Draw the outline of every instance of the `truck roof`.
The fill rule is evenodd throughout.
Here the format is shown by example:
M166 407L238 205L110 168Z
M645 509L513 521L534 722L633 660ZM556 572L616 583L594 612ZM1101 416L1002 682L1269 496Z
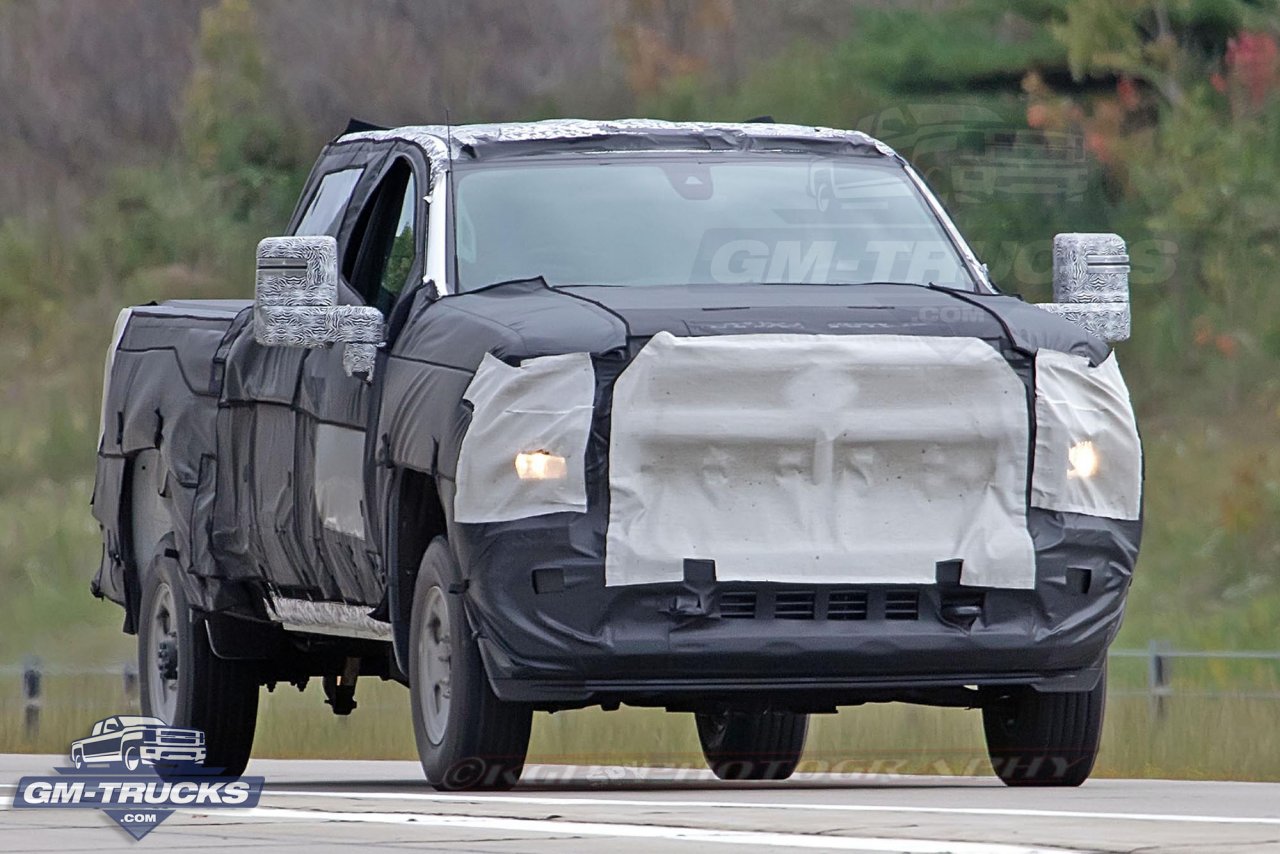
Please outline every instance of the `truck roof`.
M423 147L432 162L433 174L447 169L446 163L464 156L475 157L480 150L542 143L548 149L585 150L584 141L593 141L590 150L791 150L808 148L826 150L843 144L859 153L896 157L895 151L882 142L860 131L769 122L718 123L714 122L676 122L648 119L590 120L577 119L556 119L540 121L460 125L450 127L442 125L405 126L387 129L355 129L336 138L334 144L363 141L402 140Z

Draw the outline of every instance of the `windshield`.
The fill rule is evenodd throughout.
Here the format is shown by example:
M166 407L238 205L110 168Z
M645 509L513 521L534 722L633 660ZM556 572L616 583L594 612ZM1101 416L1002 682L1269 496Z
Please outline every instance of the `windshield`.
M476 166L455 172L455 245L459 291L472 290L500 282L543 277L550 285L847 284L894 282L973 289L973 281L933 211L901 167L880 157L668 153L532 158Z

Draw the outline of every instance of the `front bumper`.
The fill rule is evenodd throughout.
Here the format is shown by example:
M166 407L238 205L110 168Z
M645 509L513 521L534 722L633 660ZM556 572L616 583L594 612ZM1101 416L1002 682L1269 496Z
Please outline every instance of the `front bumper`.
M161 762L187 762L196 763L203 762L206 756L206 748L202 746L172 746L151 744L142 746L140 751L143 761L150 763Z
M463 564L483 569L472 573L464 597L495 692L502 698L555 709L614 702L688 708L714 702L763 702L813 711L851 703L894 699L952 703L965 686L1031 685L1047 691L1090 688L1106 649L1119 629L1139 541L1141 524L1032 509L1027 521L1036 549L1036 585L1028 590L969 587L955 583L954 567L941 565L934 585L894 585L715 582L700 565L688 565L684 583L607 587L589 525L561 515L508 523L498 530L460 532Z

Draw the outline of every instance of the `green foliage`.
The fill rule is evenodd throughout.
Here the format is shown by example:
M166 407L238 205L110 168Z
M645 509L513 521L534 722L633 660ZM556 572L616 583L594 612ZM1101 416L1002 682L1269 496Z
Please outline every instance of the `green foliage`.
M88 585L101 549L96 524L89 515L104 355L114 317L122 306L170 298L244 297L252 293L253 247L262 236L278 231L289 214L307 165L297 155L288 123L279 116L259 52L250 7L241 0L227 0L203 13L197 63L184 112L185 145L178 155L147 166L118 170L87 206L77 229L62 229L14 218L0 221L0 359L9 368L0 380L0 584L7 593L0 605L0 661L11 661L53 637L78 662L118 657L129 641L118 634L120 610L88 596Z
M860 16L854 35L831 51L816 52L811 44L797 43L772 62L754 70L738 90L727 93L713 92L699 75L683 74L669 79L659 95L641 102L641 112L670 119L737 119L770 113L781 120L843 127L851 126L870 111L917 99L996 97L1017 93L1020 80L1028 68L1062 63L1065 51L1046 28L1036 24L1036 17L1050 13L1059 4L1048 0L1011 12L1000 3L977 2L951 8L868 10Z
M979 3L942 10L916 11L885 10L867 14L860 22L857 36L835 52L833 71L837 77L899 100L925 94L950 93L971 94L985 90L1015 87L1027 69L1061 61L1062 48L1046 30L1027 19L996 4Z
M1250 388L1256 393L1275 392L1275 383L1264 378L1274 374L1277 354L1270 348L1271 333L1280 326L1280 297L1273 285L1275 268L1280 259L1280 212L1275 201L1280 182L1280 99L1275 99L1263 112L1238 121L1224 116L1216 95L1202 89L1170 111L1150 140L1151 156L1133 157L1130 179L1135 191L1131 206L1139 232L1161 237L1177 247L1178 268L1157 294L1139 294L1143 307L1162 317L1172 335L1157 331L1141 348L1153 375L1159 376L1158 365L1178 364L1195 373L1214 372L1215 391L1238 403Z
M278 220L288 213L304 168L296 142L299 135L286 118L281 95L272 86L263 62L253 8L247 0L225 0L203 11L196 48L197 60L187 92L182 131L190 165L203 177L216 183L229 210L238 219L260 218L265 214Z

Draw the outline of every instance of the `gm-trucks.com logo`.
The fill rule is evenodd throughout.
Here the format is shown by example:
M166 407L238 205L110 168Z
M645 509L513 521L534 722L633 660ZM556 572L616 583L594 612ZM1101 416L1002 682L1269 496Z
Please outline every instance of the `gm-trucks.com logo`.
M95 722L91 734L72 743L70 753L72 767L56 768L57 776L31 776L20 779L13 803L14 808L62 809L73 808L101 810L137 840L142 838L178 809L252 808L259 803L264 777L219 777L221 769L203 767L206 751L203 731L174 727L155 717L117 715Z

